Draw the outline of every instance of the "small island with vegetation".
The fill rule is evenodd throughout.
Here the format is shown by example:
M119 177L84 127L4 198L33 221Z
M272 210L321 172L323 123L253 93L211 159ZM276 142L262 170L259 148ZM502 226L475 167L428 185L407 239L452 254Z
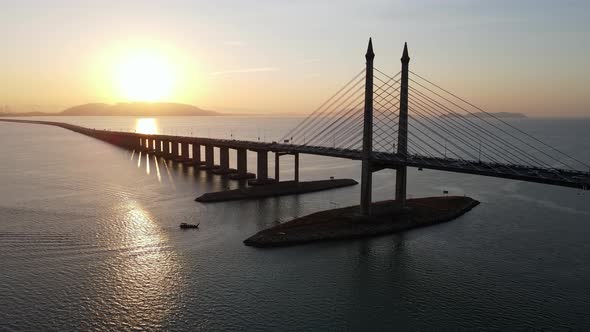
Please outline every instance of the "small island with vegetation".
M263 248L295 245L319 241L351 239L388 234L450 221L457 218L477 206L479 202L469 197L451 196L443 197L433 197L409 199L403 207L396 201L383 201L372 204L372 212L370 217L361 215L359 206L353 206L318 212L283 223L259 232L244 241L244 245Z

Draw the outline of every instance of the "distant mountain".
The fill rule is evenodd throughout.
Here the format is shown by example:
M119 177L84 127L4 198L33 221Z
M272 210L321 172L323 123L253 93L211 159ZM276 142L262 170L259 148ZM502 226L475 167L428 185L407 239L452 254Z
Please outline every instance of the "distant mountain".
M133 103L120 103L112 105L101 103L92 103L71 107L61 112L60 115L69 116L158 116L193 116L197 115L202 116L219 115L219 113L212 111L203 110L197 107L191 105L175 103L155 103L135 102Z
M36 112L21 112L23 113L15 112L0 112L0 117L10 117L29 116L41 116L56 115L56 113L48 113L40 112L34 111Z
M524 114L520 113L504 112L495 112L490 113L484 112L474 112L476 113L464 114L449 113L441 115L441 117L455 117L478 118L490 118L494 117L499 118L526 118L528 117Z
M122 103L112 104L98 103L91 103L75 106L58 113L29 112L23 113L0 113L0 116L202 116L223 115L214 111L203 110L197 107L191 105L176 103L160 103L134 102L132 103Z

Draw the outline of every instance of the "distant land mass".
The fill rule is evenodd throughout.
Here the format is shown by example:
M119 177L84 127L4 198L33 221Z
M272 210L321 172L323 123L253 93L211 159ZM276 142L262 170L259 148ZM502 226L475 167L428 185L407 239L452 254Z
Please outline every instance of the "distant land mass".
M0 116L205 116L224 115L214 111L204 110L191 105L176 103L165 103L157 102L153 103L143 102L133 102L131 103L119 103L115 104L97 103L90 103L71 107L61 112L55 113L33 112L25 112L21 113L13 112L8 112L0 113Z
M480 118L489 118L493 117L500 118L528 118L525 114L520 113L506 112L477 112L473 113L465 114L449 113L441 115L441 117L453 117Z

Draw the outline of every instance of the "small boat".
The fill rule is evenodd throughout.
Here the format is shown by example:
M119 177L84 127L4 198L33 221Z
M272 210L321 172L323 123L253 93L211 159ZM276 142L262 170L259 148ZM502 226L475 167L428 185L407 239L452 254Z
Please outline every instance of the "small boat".
M180 226L181 229L198 228L200 224L201 223L195 224L181 223Z

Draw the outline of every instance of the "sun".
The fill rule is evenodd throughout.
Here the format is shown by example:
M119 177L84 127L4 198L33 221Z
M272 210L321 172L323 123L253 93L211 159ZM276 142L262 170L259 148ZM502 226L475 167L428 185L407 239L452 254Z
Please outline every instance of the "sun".
M128 54L121 59L116 66L114 78L115 83L118 87L120 97L127 101L157 102L170 98L173 93L177 75L173 64L164 56L154 51L147 50L143 50Z

